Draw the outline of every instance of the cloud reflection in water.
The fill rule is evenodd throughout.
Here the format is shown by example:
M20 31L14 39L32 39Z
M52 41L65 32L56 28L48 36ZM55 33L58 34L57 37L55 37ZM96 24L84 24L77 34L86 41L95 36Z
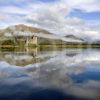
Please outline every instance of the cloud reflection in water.
M27 94L34 93L35 90L36 92L36 88L37 88L41 89L39 91L44 89L51 88L56 90L57 89L61 90L67 94L70 95L81 98L90 99L96 100L96 99L100 98L99 94L100 90L100 54L99 50L95 49L66 49L68 50L56 51L53 55L52 52L54 51L50 51L46 53L41 53L37 56L44 57L45 54L45 57L49 57L48 59L42 62L38 63L25 65L24 67L17 66L13 64L14 65L9 64L5 61L6 62L2 61L0 63L0 91L0 95L13 95L21 93L23 94ZM51 53L51 57L50 55Z

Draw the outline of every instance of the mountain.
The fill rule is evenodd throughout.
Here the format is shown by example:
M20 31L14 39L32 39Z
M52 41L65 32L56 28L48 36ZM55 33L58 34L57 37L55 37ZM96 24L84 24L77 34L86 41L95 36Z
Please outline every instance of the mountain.
M73 35L67 35L63 37L64 38L62 39L68 43L84 43L85 42L84 39L78 37Z
M7 33L13 33L14 34L16 32L27 32L38 33L43 32L45 34L52 34L47 31L43 29L32 27L21 24L18 25L16 25L5 28L7 29L0 30L0 34L4 33L2 34ZM17 35L17 34L16 33L16 35Z
M16 25L5 28L7 29L0 30L0 36L7 36L5 37L14 36L31 36L36 35L34 36L40 37L54 39L60 39L60 37L59 36L49 32L47 30L39 28L28 26L21 24L17 25Z
M45 43L56 44L61 44L67 42L83 42L83 39L81 39L73 35L68 35L64 37L62 37L58 35L56 35L52 33L47 31L47 30L39 28L28 26L21 24L17 25L14 25L1 30L0 31L0 35L1 39L0 40L4 39L7 38L5 39L12 38L18 37L16 38L20 37L24 39L26 38L24 37L29 37L36 36L38 39L38 43L41 44Z
M64 36L67 38L71 38L72 39L84 41L84 40L80 38L73 35L68 35Z

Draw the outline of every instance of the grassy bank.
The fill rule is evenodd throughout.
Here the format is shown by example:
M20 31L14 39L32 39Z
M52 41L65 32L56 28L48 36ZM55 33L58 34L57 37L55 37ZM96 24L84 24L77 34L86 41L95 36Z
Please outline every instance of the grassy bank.
M1 45L0 48L12 48L13 47L18 48L22 48L27 47L34 48L38 47L39 48L51 48L49 47L56 48L100 48L100 44L73 44L59 45L45 45L41 44L43 45L31 45L27 46L23 45Z
M64 45L38 45L38 47L43 48L47 48L51 47L58 48L100 48L100 44L80 44L82 45L78 44L68 44Z

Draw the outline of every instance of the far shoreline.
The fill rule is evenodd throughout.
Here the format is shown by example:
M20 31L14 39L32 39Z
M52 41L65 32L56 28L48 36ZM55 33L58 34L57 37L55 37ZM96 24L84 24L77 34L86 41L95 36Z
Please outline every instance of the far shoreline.
M23 45L24 46L20 45L22 46L18 45L0 45L0 48L27 48L25 47L34 48L51 48L49 47L56 48L100 48L100 44L59 44L55 45L57 44L52 45L50 44L51 45L43 44L41 45L31 45L27 46Z

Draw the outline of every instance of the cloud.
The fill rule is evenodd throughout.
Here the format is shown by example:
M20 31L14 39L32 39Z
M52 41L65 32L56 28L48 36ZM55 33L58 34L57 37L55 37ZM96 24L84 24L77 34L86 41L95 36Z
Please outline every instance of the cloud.
M17 0L11 1L13 0L9 0L6 2L3 1L5 0L1 0L0 3L0 11L2 16L6 15L8 17L5 19L6 20L1 22L5 24L0 24L2 25L6 24L6 26L12 24L22 23L30 25L28 24L30 24L33 26L43 28L48 30L53 33L61 35L73 34L79 36L79 37L88 38L92 38L93 35L95 38L90 40L96 41L94 40L98 39L99 33L100 31L95 28L96 29L91 28L91 22L90 25L87 23L87 21L80 18L74 17L75 16L70 17L69 15L73 10L77 9L81 11L82 12L88 13L93 12L100 11L100 1L98 0L62 0L57 0L50 2L49 1L47 2L46 3L39 0L29 0L31 1L23 0ZM93 25L94 27L96 26L94 25ZM1 5L2 3L2 7Z
M84 0L86 1L78 0L77 1L75 0L68 1L64 0L60 0L60 1L53 3L46 3L46 5L43 3L34 4L36 5L32 7L34 8L32 9L35 9L32 14L29 15L24 18L28 21L27 22L34 24L33 25L33 26L36 25L38 27L46 29L54 33L61 35L73 34L86 39L86 40L89 39L92 41L95 41L100 38L97 37L99 36L99 32L96 30L91 29L91 28L88 24L87 22L80 18L74 17L68 17L68 16L73 9L78 9L83 11L87 13L90 12L98 11L99 9L96 10L94 7L93 11L90 6L95 5L93 4L97 5L96 4L98 5L98 2L95 0L88 0L90 1ZM89 9L88 7L86 10L85 5L89 5ZM84 5L83 7L80 5Z
M5 18L5 16L0 15L0 20L4 20Z
M100 1L98 0L69 0L71 1L67 0L62 0L60 1L64 2L65 5L66 3L71 10L76 9L86 12L89 12L100 11Z
M0 7L1 8L0 12L2 13L9 14L28 14L28 11L18 7L14 6L7 6L4 8L5 7ZM13 10L12 11L12 9L13 9Z

